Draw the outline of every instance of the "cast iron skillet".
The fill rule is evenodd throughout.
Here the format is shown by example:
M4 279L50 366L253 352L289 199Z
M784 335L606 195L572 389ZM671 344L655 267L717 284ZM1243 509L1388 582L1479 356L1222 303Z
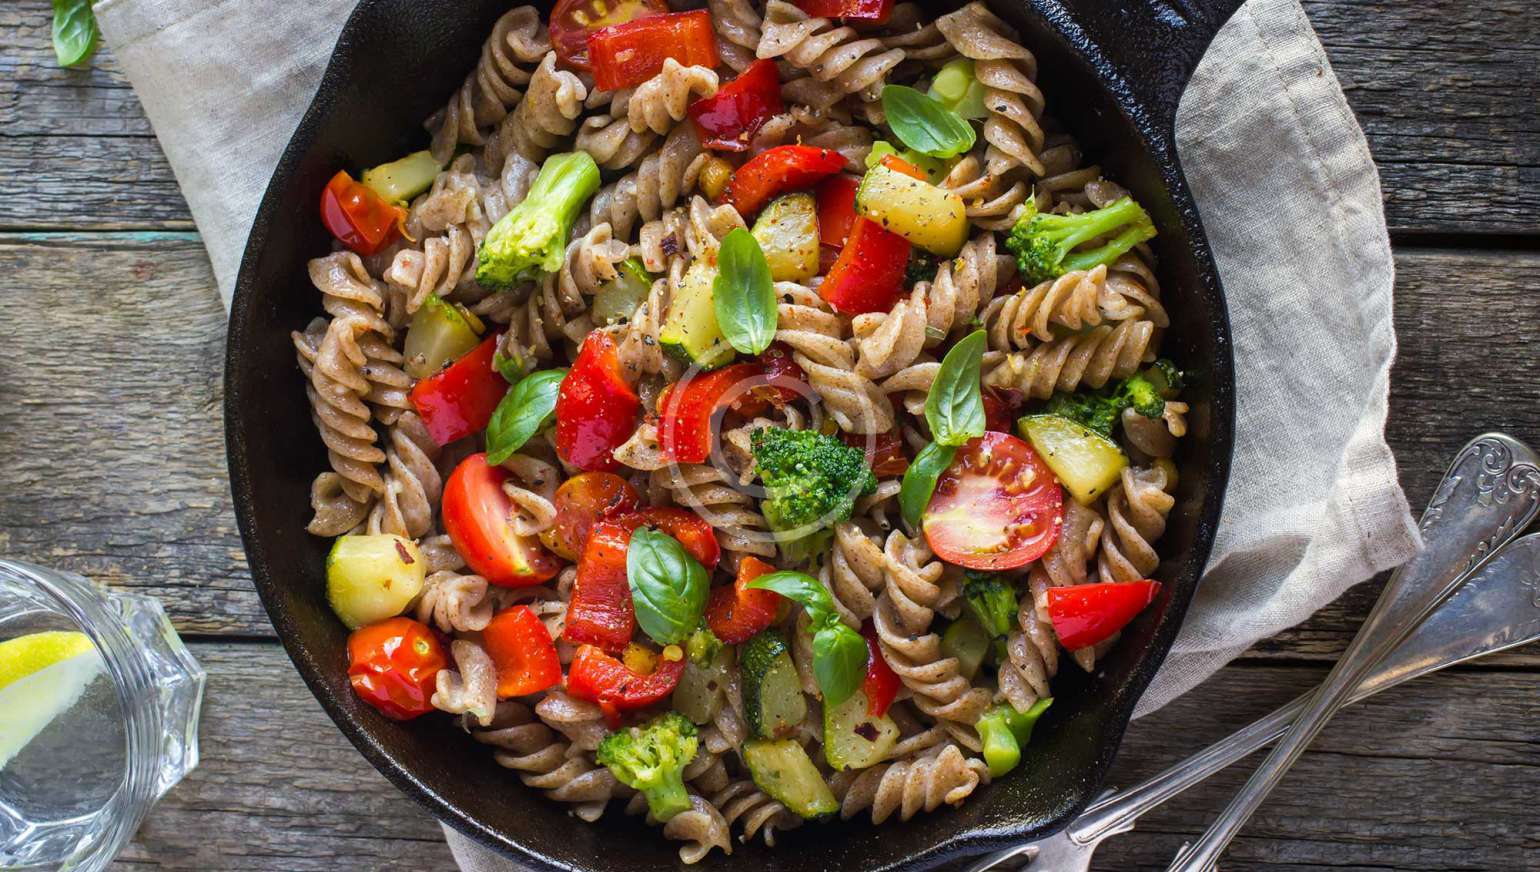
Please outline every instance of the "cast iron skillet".
M403 726L385 719L351 694L345 675L345 631L324 602L322 568L327 542L307 535L309 481L327 462L312 425L288 333L319 313L319 299L306 278L306 260L330 250L330 239L317 218L317 195L337 168L363 168L425 146L421 120L442 105L478 58L480 45L510 0L363 0L345 27L317 95L279 163L257 215L239 277L229 326L226 377L226 434L235 505L254 580L274 625L304 679L349 739L383 774L453 827L522 862L548 869L626 870L677 866L676 846L639 821L612 811L598 826L581 823L503 770L447 717L427 717ZM1174 319L1163 350L1199 376L1185 398L1194 406L1192 434L1181 451L1179 500L1160 548L1167 558L1156 574L1165 584L1160 600L1133 624L1093 677L1067 667L1055 682L1055 702L1018 771L975 794L963 807L877 828L863 822L810 826L779 836L777 849L738 844L730 861L715 852L702 869L747 863L754 868L796 870L930 868L1055 831L1094 795L1113 757L1133 707L1171 645L1210 549L1224 491L1232 443L1233 379L1228 321L1220 284L1198 215L1175 155L1173 123L1179 96L1209 41L1242 0L993 0L992 8L1021 31L1037 58L1050 110L1156 218L1164 298Z

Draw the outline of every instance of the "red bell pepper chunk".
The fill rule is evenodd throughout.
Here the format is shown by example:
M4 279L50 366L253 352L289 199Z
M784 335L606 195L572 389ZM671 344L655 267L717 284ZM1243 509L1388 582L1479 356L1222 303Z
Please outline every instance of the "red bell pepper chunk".
M591 70L588 55L588 36L600 29L650 15L666 14L670 11L665 0L558 0L551 12L548 28L550 42L561 65L580 70Z
M819 289L820 295L836 310L849 315L889 311L902 293L911 246L904 238L865 218L857 218L845 246Z
M841 432L840 437L847 445L862 449L865 453L868 466L879 480L901 477L907 469L910 461L905 452L905 444L897 427L871 437L861 434Z
M1047 609L1056 633L1065 648L1073 650L1094 645L1111 637L1125 626L1155 599L1160 589L1160 583L1152 580L1138 580L1125 582L1088 584L1049 588L1047 595Z
M900 687L901 680L884 658L873 623L869 620L863 624L861 632L867 643L869 654L867 671L862 688L868 699L868 716L879 717L885 714L894 700Z
M752 389L752 384L763 382L764 368L756 362L748 362L690 376L671 385L658 399L659 429L659 443L665 456L679 463L703 463L710 457L712 443L712 424L716 413L728 403Z
M637 674L620 661L594 646L585 645L580 647L569 667L566 689L574 696L622 711L644 708L660 702L675 689L685 668L685 659L680 651L677 659L669 659L667 652L660 659L654 672L645 676Z
M332 235L350 249L362 255L373 255L395 240L406 213L401 207L387 202L370 188L356 181L345 171L339 171L330 181L321 194L320 211L323 222Z
M498 681L497 696L503 699L537 693L559 684L562 679L561 664L552 636L536 614L528 606L514 606L495 615L482 632L482 645L495 667Z
M708 628L723 642L729 644L741 644L769 627L774 621L785 598L773 591L748 588L747 584L762 575L775 571L775 567L753 556L744 556L740 562L736 577L732 585L722 585L713 589L708 600L706 618Z
M881 23L887 21L893 9L893 0L796 0L796 5L810 16L817 18L837 18L849 20L860 20Z
M410 401L429 433L439 445L445 445L484 430L497 406L509 388L508 382L494 369L493 360L497 347L497 335L487 338L444 370L418 381L409 395Z
M665 60L671 58L684 66L700 65L710 68L716 67L719 59L710 13L704 9L643 17L598 30L588 37L588 51L596 88L603 90L613 90L637 85L649 79L662 70Z
M772 148L754 157L736 170L729 181L724 200L732 204L746 220L759 212L769 201L779 194L813 187L817 182L843 169L846 161L839 153L829 149L800 145L784 145Z
M706 149L739 152L747 150L751 137L767 119L783 111L778 70L774 60L762 59L756 61L734 79L721 86L715 95L698 100L689 106L688 112Z
M649 507L633 514L619 518L614 522L633 530L642 526L653 526L678 540L688 554L711 572L720 561L720 547L713 529L705 519L688 510L672 507Z
M836 249L843 247L857 218L855 207L855 197L859 184L859 180L847 175L836 175L824 180L816 190L817 214L821 244Z
M594 329L586 338L575 361L561 384L555 409L556 422L556 447L561 457L569 464L588 471L610 471L618 466L611 453L635 431L640 399L623 376L614 337L603 331Z

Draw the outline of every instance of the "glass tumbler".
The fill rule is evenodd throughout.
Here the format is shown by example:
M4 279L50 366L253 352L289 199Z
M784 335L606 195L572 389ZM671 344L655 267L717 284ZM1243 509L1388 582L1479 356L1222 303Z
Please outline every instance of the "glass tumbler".
M134 834L152 804L198 764L197 728L206 674L181 643L158 601L146 596L106 591L77 575L0 559L0 870L97 870L105 867Z

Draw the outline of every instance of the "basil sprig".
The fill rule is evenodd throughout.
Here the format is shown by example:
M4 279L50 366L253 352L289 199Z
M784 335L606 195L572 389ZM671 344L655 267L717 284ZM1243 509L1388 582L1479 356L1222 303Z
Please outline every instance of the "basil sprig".
M677 540L664 533L643 526L635 531L627 549L627 577L637 622L650 638L662 645L681 643L688 639L701 622L708 596L709 580L705 568L688 554Z
M524 377L505 394L493 413L486 431L486 459L489 464L500 464L517 451L553 417L561 382L567 373L567 369L553 369L536 372Z
M735 228L723 239L718 252L718 272L713 284L713 294L716 319L724 337L733 348L742 353L756 355L767 349L774 337L778 319L778 313L769 264L758 242L747 229Z
M976 143L976 132L968 121L936 100L910 87L899 85L887 85L882 89L881 100L887 123L894 133L906 146L931 157L949 158L967 151Z
M985 331L977 330L955 344L947 353L929 390L925 405L925 416L935 442L945 446L959 446L985 433L986 417L981 394L980 373L982 356L986 343Z
M749 588L771 590L802 605L812 622L813 673L827 706L839 705L855 693L864 681L869 657L869 652L865 641L857 632L841 621L831 594L820 582L805 573L793 571L777 571L759 577L747 584Z
M933 494L941 474L951 465L957 451L956 447L930 443L920 450L905 472L901 484L899 499L901 515L912 530L920 529L923 514Z
M84 63L93 55L99 40L99 32L90 0L53 0L52 43L60 66L69 67Z

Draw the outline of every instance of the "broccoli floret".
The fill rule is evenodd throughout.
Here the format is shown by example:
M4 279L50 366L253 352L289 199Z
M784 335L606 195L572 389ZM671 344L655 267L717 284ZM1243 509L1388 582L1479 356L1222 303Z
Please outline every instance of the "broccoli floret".
M1170 361L1161 359L1147 369L1102 390L1072 393L1058 392L1044 405L1043 413L1067 418L1109 438L1125 410L1130 408L1146 418L1160 418L1164 413L1166 399L1175 397L1183 381L1183 375Z
M1074 421L1110 439L1121 411L1107 391L1080 393L1056 392L1041 410L1043 414L1054 415Z
M622 729L608 734L597 749L596 758L621 782L643 793L651 814L660 821L665 821L690 808L690 799L684 784L683 771L696 755L699 742L697 729L687 718L676 712L668 712L641 726Z
M876 481L860 449L845 445L839 439L815 431L765 428L754 431L750 441L757 472L767 492L760 508L780 545L783 558L800 564L821 552L831 540L833 523L850 518L856 500L875 491Z
M1015 624L1018 610L1018 603L1015 590L1006 579L994 573L967 570L963 593L980 624L991 637L997 638L1006 636Z
M476 279L482 286L493 289L507 288L520 279L531 278L540 273L555 273L562 264L569 232L579 213L600 184L600 172L591 156L580 152L553 155L546 160L524 199L492 226L479 249Z
M1168 399L1174 398L1185 386L1186 378L1184 373L1177 368L1173 362L1162 357L1143 372L1144 377L1152 383L1163 398Z
M1033 284L1050 281L1071 271L1086 270L1111 262L1135 246L1155 236L1156 230L1149 216L1141 206L1129 197L1124 197L1103 208L1085 213L1064 215L1039 213L1031 199L1026 202L1026 210L1009 233L1005 246L1017 257L1023 280ZM1082 244L1111 235L1101 244L1085 251L1075 251Z
M1000 777L1012 770L1019 763L1022 747L1029 743L1036 722L1052 703L1051 697L1039 700L1023 713L1008 705L995 706L980 717L976 724L983 746L982 752L992 777Z
M698 666L705 666L711 663L722 649L725 644L704 624L693 632L686 643L686 650L690 661Z

